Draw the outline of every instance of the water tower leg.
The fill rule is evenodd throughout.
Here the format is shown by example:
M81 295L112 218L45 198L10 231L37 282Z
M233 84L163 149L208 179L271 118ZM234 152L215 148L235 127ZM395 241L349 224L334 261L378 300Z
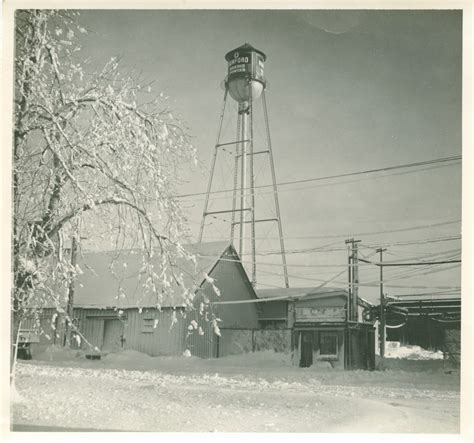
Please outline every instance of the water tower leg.
M237 194L238 182L238 175L240 152L240 143L237 143L235 150L234 171L233 190L232 205L231 222L231 226L230 239L232 243L234 242L236 221ZM239 141L241 134L241 117L239 113L237 115L237 129L236 140Z
M254 157L253 134L253 102L252 97L250 97L249 104L249 153L250 157L249 161L250 191L250 200L251 232L251 249L252 271L252 284L254 288L257 284L256 267L256 243L255 236L256 238L255 225L255 188L254 165Z
M245 103L239 103L239 113L241 113L242 125L241 163L241 184L240 207L240 236L239 253L241 260L244 260L245 248L245 213L247 208L246 205L246 201L247 169L247 109L248 103L244 102Z
M205 203L203 213L198 240L198 243L201 243L203 235L205 223L205 219L207 214L210 194L211 190L214 173L217 156L222 128L226 104L227 94L228 93L227 88L225 90L219 125L214 152L209 180L205 199Z
M283 269L284 275L285 285L288 289L289 284L287 268L283 235L280 212L276 179L272 150L270 133L269 126L265 92L264 90L262 93L262 99L265 121L267 140L270 162L272 178L274 199L275 201L276 216L278 223L279 237L280 243L280 247L282 258Z

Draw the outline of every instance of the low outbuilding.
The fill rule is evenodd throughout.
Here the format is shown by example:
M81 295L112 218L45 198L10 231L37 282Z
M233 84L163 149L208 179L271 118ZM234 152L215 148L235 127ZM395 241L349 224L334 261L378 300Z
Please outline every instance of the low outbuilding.
M347 316L348 292L342 289L330 288L279 288L273 289L257 290L258 298L267 301L261 303L259 322L261 328L290 328L292 332L291 347L294 363L302 367L308 367L319 361L329 362L333 367L351 369L375 369L375 329L371 323L363 321L362 311L367 306L361 298L358 303L359 309L357 320L348 321Z
M235 327L253 329L258 327L257 306L253 303L213 306L212 302L216 301L256 299L256 295L234 247L229 242L212 242L185 246L186 250L195 256L197 263L182 259L172 265L183 274L184 287L195 288L192 300L179 288L161 292L144 292L142 279L147 278L139 251L121 252L118 258L116 251L85 253L79 263L83 273L79 275L75 283L73 319L77 333L72 334L71 345L92 352L110 352L122 349L133 349L153 356L164 355L181 355L185 353L205 358L216 357L218 353L219 327ZM41 324L46 333L41 338L42 345L60 341L60 325L53 325L62 315L50 306L44 306ZM161 259L157 253L156 260ZM26 322L23 327L28 329Z

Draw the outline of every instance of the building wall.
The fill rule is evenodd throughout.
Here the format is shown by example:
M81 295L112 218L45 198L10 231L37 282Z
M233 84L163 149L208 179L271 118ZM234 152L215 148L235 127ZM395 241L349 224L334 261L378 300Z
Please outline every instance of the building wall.
M152 356L165 355L181 355L184 351L185 330L188 323L181 310L174 311L167 307L160 312L156 309L144 309L141 313L137 310L128 310L129 314L125 329L125 347L146 353ZM173 318L177 321L173 325Z
M344 369L344 331L340 329L339 330L335 329L334 330L321 330L315 331L314 343L313 352L313 361L330 361L334 368ZM331 358L321 355L321 351L319 346L320 334L329 332L335 334L337 337L337 354L335 358Z
M338 296L330 295L332 296L309 299L304 299L298 300L294 302L296 307L343 307L347 300L344 296Z
M276 320L287 319L288 307L288 301L271 301L259 303L260 309L259 318L266 321L271 320Z
M232 255L227 255L225 260L219 261L209 274L220 291L220 296L216 295L212 286L208 281L204 282L194 301L195 311L189 314L189 318L194 320L201 329L201 336L197 330L186 331L185 345L192 355L204 358L214 358L235 353L240 349L244 350L249 347L243 341L239 341L240 347L235 344L235 334L225 331L225 328L254 329L258 327L257 303L220 305L212 305L211 309L201 315L199 313L199 305L206 296L211 302L245 300L255 299L254 293L249 281L240 264L230 261L239 257ZM214 318L219 318L217 324L222 333L219 339L214 329L210 321Z
M117 326L118 313L111 309L75 309L75 316L79 322L79 326L87 341L102 351L107 343L109 347L123 340L123 349L133 349L153 356L164 355L182 355L185 350L189 350L191 354L203 358L213 358L217 356L217 337L210 321L215 316L220 319L219 327L236 327L244 329L253 329L258 327L258 318L255 304L216 305L205 315L199 316L199 305L205 295L212 301L243 300L254 298L252 289L240 265L231 261L220 261L209 274L214 280L214 284L220 289L220 298L216 295L210 283L206 281L195 298L195 310L188 312L178 309L174 317L176 322L172 327L173 312L172 308L165 308L160 312L156 309L123 309L122 330ZM221 344L225 350L226 338L222 338ZM191 324L192 319L198 327L193 328ZM111 334L121 335L114 340ZM88 344L82 343L81 347L86 349Z
M293 351L292 360L293 364L297 366L300 364L302 357L303 342L304 338L303 334L309 335L312 343L312 355L313 365L325 361L329 362L333 368L344 369L344 330L339 327L321 329L323 328L303 330L295 330L293 338L294 347ZM334 334L337 338L337 352L333 355L329 356L321 354L320 343L320 337L321 333L329 333Z
M161 312L156 309L123 309L121 316L115 309L90 309L75 307L73 316L79 330L84 338L72 341L72 346L86 350L97 349L101 351L112 351L120 349L133 349L153 356L164 355L181 355L186 350L199 357L210 358L217 356L217 340L214 328L210 322L214 316L220 319L219 327L233 327L245 329L255 329L259 326L256 303L223 305L213 305L211 310L204 316L199 315L199 305L205 295L212 301L247 300L255 298L255 294L241 265L235 262L222 260L218 262L209 274L220 291L220 298L215 294L210 283L204 282L195 299L195 311L185 312L181 309L164 308ZM45 344L53 344L56 336L51 328L51 312L42 321L44 330L48 333L48 337L43 335L41 339ZM238 259L236 255L228 254L223 258ZM196 321L200 329L190 326L192 320Z
M221 329L221 337L219 337L219 357L222 357L230 355L238 355L252 352L254 344L253 345L254 337L254 331L246 329L242 330L238 329L229 329L231 330Z
M191 329L193 330L186 329L184 344L186 350L190 352L192 356L203 358L213 358L217 357L217 337L210 322L203 317L200 316L198 311L195 311L188 313L188 321L189 319L188 328L191 320L194 320L200 329Z
M375 328L368 324L359 324L357 327L348 329L346 336L346 359L347 367L351 369L366 369L373 370L375 367L375 357L374 346L376 341L375 338Z
M285 329L270 329L266 330L252 329L221 329L221 336L218 341L218 354L220 358L228 355L232 355L248 353L255 351L270 351L289 354L291 350L291 330L287 328Z
M64 329L61 323L61 318L57 313L56 308L45 308L39 312L23 318L21 324L21 330L29 330L36 334L39 339L39 342L31 344L31 352L33 356L44 351L49 346L55 344L62 345L63 339L63 333ZM56 320L53 322L53 317Z
M153 356L164 355L181 355L184 351L184 344L186 321L180 310L175 311L176 322L172 327L173 310L169 308L164 309L160 312L155 308L139 310L135 309L127 309L123 311L123 315L119 317L117 312L112 309L82 309L76 308L75 316L79 321L79 327L86 340L92 345L100 350L104 350L104 337L108 337L107 342L123 342L123 349L133 349ZM122 322L122 328L112 327L109 332L118 336L114 339L107 334L108 322ZM85 350L90 347L83 341L80 346ZM106 349L112 351L118 349Z
M337 322L345 321L345 311L344 307L346 300L344 296L338 297L333 296L331 297L317 298L313 299L299 300L289 303L291 306L291 311L289 308L289 324L291 325L295 322L326 322L330 321Z
M285 328L287 329L271 330L258 330L254 332L255 338L255 351L263 351L268 350L281 353L289 354L291 351L291 329Z
M250 300L255 298L250 283L246 277L240 264L230 261L219 261L211 273L214 283L220 290L220 297L216 296L210 283L205 282L202 287L202 292L212 301ZM236 327L246 329L253 329L258 327L258 319L256 303L248 303L246 304L214 305L213 309L217 317L221 319L218 325L227 328ZM198 306L203 294L196 296L196 306Z

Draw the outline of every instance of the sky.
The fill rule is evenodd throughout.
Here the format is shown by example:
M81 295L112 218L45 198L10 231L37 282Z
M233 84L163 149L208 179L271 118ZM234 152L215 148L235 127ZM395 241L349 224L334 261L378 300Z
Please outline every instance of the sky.
M199 167L185 171L185 182L180 189L181 194L205 192L207 184L224 92L222 86L227 67L223 55L246 42L266 53L265 74L268 81L266 96L277 183L295 181L460 155L462 151L462 16L461 11L305 10L83 10L80 19L90 32L83 39L83 57L90 57L92 66L104 64L111 56L120 56L124 70L133 70L148 80L154 80L159 91L164 92L174 113L185 121L199 156ZM419 242L461 234L461 162L454 162L441 167L419 168L278 187L291 287L315 287L342 273L326 285L344 287L347 280L345 239L354 237L360 240L361 255L373 259L376 246L389 244L383 260L424 259L438 252L440 258L458 257L462 241ZM445 291L460 286L460 266L441 265L424 268L386 268L386 292L391 295ZM257 287L283 286L280 256L266 253L278 250L277 229L266 227L257 233ZM203 195L181 199L188 215L193 241L197 238L204 203ZM372 301L378 297L378 267L361 264L360 281L374 286L361 287L359 294ZM217 175L214 189L227 189L232 172L230 159L218 157ZM217 218L206 225L204 240L228 239L228 225ZM223 139L233 140L236 126L235 104L229 103L224 120ZM257 184L269 183L268 162L263 161L258 167ZM268 192L261 199L261 213L270 214L274 209ZM257 136L264 133L263 117L256 113L254 122ZM211 208L230 206L230 200L211 201ZM418 242L407 245L393 244L407 241ZM323 251L307 251L323 247Z

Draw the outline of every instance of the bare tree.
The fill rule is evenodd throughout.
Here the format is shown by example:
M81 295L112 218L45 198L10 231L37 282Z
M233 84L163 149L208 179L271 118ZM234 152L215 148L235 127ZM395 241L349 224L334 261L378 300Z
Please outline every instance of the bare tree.
M181 286L185 296L191 297L192 291L184 287L182 274L173 271L173 264L178 257L192 259L182 246L186 229L184 216L178 202L174 199L180 168L184 163L195 160L195 150L190 144L182 123L171 114L161 96L154 95L150 86L141 84L135 79L121 75L118 60L110 60L100 72L90 72L79 56L79 36L87 31L80 25L76 12L53 10L23 10L16 13L15 93L13 151L13 247L14 289L12 293L13 327L11 336L16 336L21 313L33 306L41 307L42 299L66 288L78 271L61 246L61 238L80 238L81 221L86 222L92 236L95 224L106 226L115 240L118 249L132 245L142 251L145 262L151 262L154 253L159 255L147 269L150 276L146 283L157 292L170 285L169 276L171 271L173 285Z

